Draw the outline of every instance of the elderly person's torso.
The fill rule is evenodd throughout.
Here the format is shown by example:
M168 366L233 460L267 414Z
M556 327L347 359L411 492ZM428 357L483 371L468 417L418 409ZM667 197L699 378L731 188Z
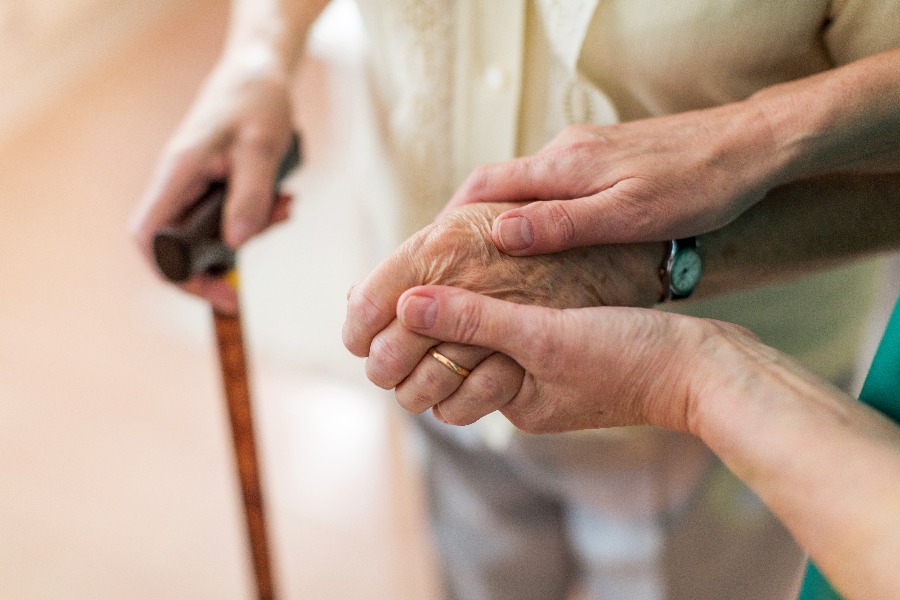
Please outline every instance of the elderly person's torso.
M378 124L400 188L401 235L408 236L430 222L469 172L477 165L535 152L569 123L603 124L700 108L741 100L763 87L812 74L900 44L900 2L869 2L864 0L791 2L722 0L661 2L646 0L507 0L462 2L438 0L358 0L371 40L372 91ZM839 380L851 372L877 278L878 265L871 261L786 284L677 308L688 312L741 323L756 331L768 343L795 356L821 376Z

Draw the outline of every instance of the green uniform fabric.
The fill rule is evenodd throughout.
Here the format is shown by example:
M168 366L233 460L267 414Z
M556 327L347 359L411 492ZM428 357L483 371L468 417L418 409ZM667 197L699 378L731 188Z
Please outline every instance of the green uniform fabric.
M900 298L897 302L860 394L860 400L890 417L900 424Z
M860 400L876 409L900 423L900 300L899 298L878 349L860 395ZM827 581L814 565L810 564L806 573L800 595L798 600L840 600L841 596L829 585Z

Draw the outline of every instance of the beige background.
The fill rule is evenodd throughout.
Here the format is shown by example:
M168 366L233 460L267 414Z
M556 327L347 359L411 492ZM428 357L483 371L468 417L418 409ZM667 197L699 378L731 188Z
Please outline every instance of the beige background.
M252 597L241 520L206 306L162 285L146 270L125 230L128 218L149 177L155 158L217 55L227 16L227 3L214 0L6 0L0 4L0 344L0 598L22 600L68 599L236 599ZM308 153L307 166L294 183L300 198L292 222L250 246L244 256L245 305L278 574L285 598L434 598L435 581L421 513L419 488L402 420L390 400L363 380L361 363L339 344L345 291L374 260L371 235L353 201L362 193L339 175L345 132L325 108L343 70L354 68L352 53L334 51L356 34L345 6L317 40L317 57L306 62L297 89Z

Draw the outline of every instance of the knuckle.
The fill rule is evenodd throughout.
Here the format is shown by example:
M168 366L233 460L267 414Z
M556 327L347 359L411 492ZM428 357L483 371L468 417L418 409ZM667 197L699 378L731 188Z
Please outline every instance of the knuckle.
M381 322L383 317L382 310L378 303L368 294L366 289L359 285L351 291L347 309L348 317L362 326L368 328L372 327Z
M457 341L464 344L471 344L474 340L481 326L482 316L480 308L476 305L472 303L466 303L459 311L455 324L454 334Z
M392 389L397 385L399 378L397 374L402 370L403 356L399 353L396 345L390 340L376 337L372 342L368 358L366 362L366 375L375 384L384 389Z
M448 403L442 403L441 408L441 415L448 424L459 426L463 426L468 425L476 421L478 418L468 414L463 411L459 410L453 405L447 406Z
M487 367L479 370L475 372L475 376L469 378L469 386L470 394L476 398L480 402L489 402L502 397L506 391L506 387L503 382L499 373Z
M586 135L590 132L589 126L582 123L573 123L566 126L554 137L549 146L559 149L563 149L579 142L584 139Z
M412 387L405 385L396 387L395 398L398 404L406 411L413 414L418 414L423 412L436 403L424 390L431 389L427 387Z
M508 177L519 180L527 181L538 178L541 172L540 166L546 164L548 157L541 156L524 156L511 161Z
M409 412L418 414L441 401L452 389L448 389L448 380L442 367L441 370L433 369L418 369L413 377L409 378L396 387L396 398L403 408Z
M254 154L266 159L274 159L281 153L281 145L264 127L257 125L250 125L242 129L236 139L236 145L243 151Z
M473 170L466 180L463 187L466 191L465 195L467 199L476 201L486 194L489 189L493 170L490 165L480 165Z
M568 207L564 201L553 201L546 203L547 221L554 242L558 244L565 245L574 241L576 234L576 224L572 216Z
M584 123L574 123L566 126L561 135L566 139L576 141L584 139L588 137L593 137L595 126Z

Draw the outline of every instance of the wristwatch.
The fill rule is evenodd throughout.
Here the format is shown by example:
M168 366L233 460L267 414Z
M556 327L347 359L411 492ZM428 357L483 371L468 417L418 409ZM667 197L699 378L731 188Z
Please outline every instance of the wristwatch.
M659 271L664 290L661 301L679 300L687 298L692 294L698 283L703 271L703 263L696 236L670 241L669 251Z

